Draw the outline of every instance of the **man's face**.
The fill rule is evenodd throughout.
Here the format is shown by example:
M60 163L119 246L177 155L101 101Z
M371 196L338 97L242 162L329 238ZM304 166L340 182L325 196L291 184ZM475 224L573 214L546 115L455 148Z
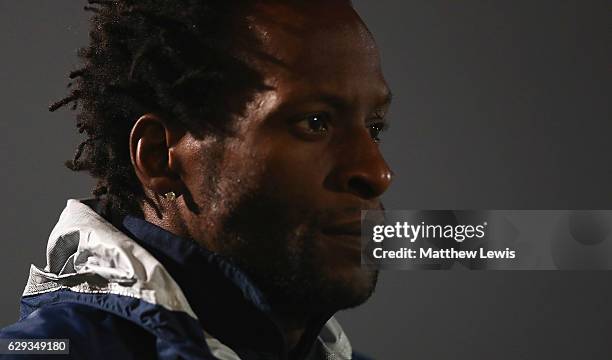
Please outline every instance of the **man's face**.
M245 270L274 302L285 305L345 308L358 305L367 299L373 290L377 273L360 268L360 210L380 208L379 196L387 189L391 180L390 170L382 157L376 139L389 104L390 95L381 71L377 49L370 35L350 6L345 1L322 1L309 3L302 8L275 3L259 5L249 21L261 40L260 54L245 54L254 67L262 73L269 90L258 93L248 105L246 111L235 123L234 134L224 139L187 137L182 141L190 154L185 161L185 184L189 192L190 210L184 214L189 234L207 247L231 257Z

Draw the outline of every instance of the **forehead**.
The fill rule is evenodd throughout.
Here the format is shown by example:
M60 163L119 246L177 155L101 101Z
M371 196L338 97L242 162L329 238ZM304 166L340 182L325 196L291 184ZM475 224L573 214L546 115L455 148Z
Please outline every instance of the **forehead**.
M292 91L313 91L346 92L358 89L354 87L359 83L359 89L369 89L383 93L387 91L380 65L379 53L373 38L359 17L347 1L339 0L328 0L324 1L292 2L260 2L248 20L259 38L261 53L255 59L257 66L273 85L291 84Z

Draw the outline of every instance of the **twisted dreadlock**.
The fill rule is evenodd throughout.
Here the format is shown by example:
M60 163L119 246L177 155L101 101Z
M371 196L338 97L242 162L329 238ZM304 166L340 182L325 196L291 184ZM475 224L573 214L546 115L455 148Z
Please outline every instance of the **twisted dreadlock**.
M138 199L142 197L143 192L130 162L129 147L129 133L136 120L145 113L155 113L196 133L208 131L219 133L226 131L230 115L242 112L255 90L263 88L261 77L235 54L236 46L251 46L257 41L250 37L245 18L248 0L89 0L85 10L92 12L89 45L79 50L83 66L69 74L71 91L68 96L50 106L50 112L72 103L72 110L78 110L76 125L80 133L85 133L87 138L79 145L73 159L65 163L73 171L88 171L98 182L93 194L120 213L139 213Z

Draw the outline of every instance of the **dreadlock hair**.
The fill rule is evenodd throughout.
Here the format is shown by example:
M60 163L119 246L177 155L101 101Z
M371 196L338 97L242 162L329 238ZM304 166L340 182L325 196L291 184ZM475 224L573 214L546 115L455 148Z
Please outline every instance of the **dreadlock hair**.
M237 55L236 48L254 46L257 41L249 32L246 18L249 2L245 0L89 0L85 10L92 12L89 45L79 50L82 67L69 73L71 94L49 106L50 112L71 104L72 110L78 110L76 125L80 133L86 133L86 138L78 147L73 159L65 163L72 171L86 171L98 180L93 195L119 213L142 213L138 201L145 196L131 164L129 150L129 134L136 120L145 113L155 113L197 134L212 132L219 134L226 132L231 115L243 112L248 101L256 91L264 88L261 76Z

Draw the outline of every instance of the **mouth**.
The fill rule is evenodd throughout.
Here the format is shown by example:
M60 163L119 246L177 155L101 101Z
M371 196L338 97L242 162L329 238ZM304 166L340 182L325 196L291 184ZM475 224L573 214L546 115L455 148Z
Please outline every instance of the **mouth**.
M329 226L322 229L321 233L332 240L334 244L360 251L361 251L361 221L351 222Z

